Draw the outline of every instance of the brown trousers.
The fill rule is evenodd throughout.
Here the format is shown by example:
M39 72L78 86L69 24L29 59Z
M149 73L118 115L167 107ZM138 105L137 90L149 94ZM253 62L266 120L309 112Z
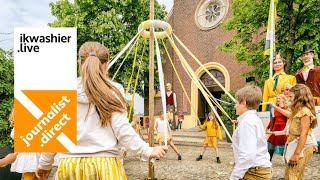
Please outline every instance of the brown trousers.
M271 180L272 176L272 168L270 167L252 167L254 168L249 168L247 172L246 171L244 178L243 176L243 180Z

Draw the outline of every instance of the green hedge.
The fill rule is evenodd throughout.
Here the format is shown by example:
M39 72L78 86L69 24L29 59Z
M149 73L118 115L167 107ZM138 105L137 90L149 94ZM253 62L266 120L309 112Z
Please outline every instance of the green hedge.
M12 129L9 124L8 119L8 117L11 111L13 106L14 92L14 71L13 56L13 52L11 51L6 51L0 48L0 147L8 146L13 147L13 141L10 136L11 130Z

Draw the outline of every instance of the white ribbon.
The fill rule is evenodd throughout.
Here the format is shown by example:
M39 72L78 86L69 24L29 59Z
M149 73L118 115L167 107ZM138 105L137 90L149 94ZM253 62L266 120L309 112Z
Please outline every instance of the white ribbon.
M131 47L127 53L125 57L121 63L117 70L113 76L112 80L114 80L114 79L116 76L118 72L122 66L124 62L128 56L131 52L133 48L136 44L138 40L138 38L137 38L134 43Z
M121 52L117 54L115 58L109 63L108 68L109 70L112 66L122 55L129 47L138 36L140 32L138 32L130 41L121 51Z
M164 142L166 147L167 145L167 138L168 140L167 133L168 129L167 123L166 108L166 101L165 96L166 98L165 91L164 78L162 65L160 51L157 39L155 36L156 49L157 61L159 77L160 87L161 98L162 102L162 106L164 118Z

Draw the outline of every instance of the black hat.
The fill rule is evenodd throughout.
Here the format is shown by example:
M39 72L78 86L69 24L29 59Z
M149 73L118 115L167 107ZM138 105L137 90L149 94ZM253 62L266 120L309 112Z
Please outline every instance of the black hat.
M303 45L303 50L302 54L310 52L314 53L314 51L311 44L307 44Z

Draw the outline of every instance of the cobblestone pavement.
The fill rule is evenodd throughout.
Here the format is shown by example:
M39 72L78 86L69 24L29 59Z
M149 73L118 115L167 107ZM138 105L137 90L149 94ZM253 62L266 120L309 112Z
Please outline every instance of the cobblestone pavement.
M202 150L202 147L186 146L177 146L182 155L182 161L177 161L177 156L173 150L173 149L169 147L169 152L159 161L155 161L155 177L158 179L174 179L181 180L188 179L186 180L203 179L219 179L224 180L228 179L233 167L233 166L228 163L233 160L232 148L219 148L220 154L221 164L217 164L213 149L209 147L206 151L204 155L203 160L199 161L194 160L199 156ZM124 165L128 179L129 180L143 179L147 177L148 173L148 162L139 161L139 158L134 156L129 152L124 162ZM316 180L320 179L320 154L315 154L310 161L307 168L305 172L305 180ZM282 160L281 156L276 154L273 159L273 173L274 171L273 179L277 180L279 179L283 179L284 173L284 164Z

